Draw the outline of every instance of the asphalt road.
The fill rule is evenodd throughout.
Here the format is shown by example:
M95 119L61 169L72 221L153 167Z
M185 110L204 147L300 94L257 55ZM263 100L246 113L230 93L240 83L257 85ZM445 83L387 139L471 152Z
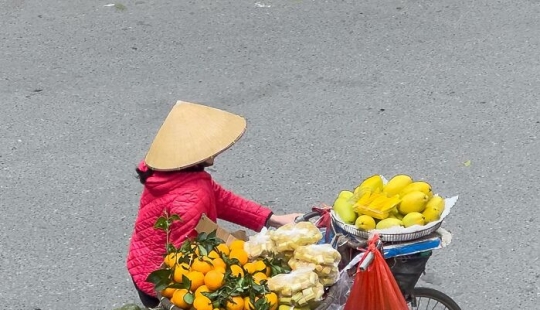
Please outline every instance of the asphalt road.
M488 0L316 1L305 0L215 1L125 0L115 7L106 1L0 0L0 283L0 309L112 309L126 303L138 301L125 268L125 256L141 189L134 172L135 165L142 159L157 129L176 100L204 103L244 115L250 128L241 141L217 159L212 174L227 188L272 207L277 212L304 212L320 202L331 203L340 190L353 188L360 180L377 172L388 177L401 172L431 182L435 191L444 196L459 195L459 201L443 225L454 235L450 246L436 252L422 281L451 295L464 309L538 309L540 286L538 199L540 106L540 0L492 1Z

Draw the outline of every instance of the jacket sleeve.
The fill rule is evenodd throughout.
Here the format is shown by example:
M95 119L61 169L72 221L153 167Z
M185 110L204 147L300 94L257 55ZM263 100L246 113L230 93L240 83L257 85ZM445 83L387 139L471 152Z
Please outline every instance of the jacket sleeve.
M273 213L271 210L261 205L237 195L225 189L215 182L213 182L213 187L216 197L216 205L218 218L234 223L255 231L258 232L265 226L267 221Z
M171 227L170 241L177 247L180 246L183 241L189 237L195 237L196 233L195 229L201 217L202 213L208 213L208 209L210 205L210 198L201 191L196 189L195 191L187 192L177 196L169 206L169 214L177 214L181 220L174 223Z

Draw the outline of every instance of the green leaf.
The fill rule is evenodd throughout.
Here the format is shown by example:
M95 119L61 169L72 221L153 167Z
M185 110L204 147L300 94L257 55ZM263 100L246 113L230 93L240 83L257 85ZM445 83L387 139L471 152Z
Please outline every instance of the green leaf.
M191 242L188 238L187 240L185 240L182 244L180 248L180 251L186 253L186 252L190 252L191 250Z
M255 309L260 310L268 310L270 309L270 305L266 298L260 298L253 304Z
M471 160L468 160L463 163L464 165L464 166L468 167L471 166L472 162L471 164Z
M178 261L179 264L185 263L189 264L191 259L190 258L189 256L183 256L179 258Z
M154 223L154 228L166 231L168 227L168 223L166 218L164 217L159 217L156 221L155 225Z
M244 286L245 278L240 275L239 274L236 278L237 280L236 287L242 287Z
M208 255L208 251L207 250L204 246L200 245L198 245L199 250L199 254L200 256L204 256Z
M180 217L176 214L172 214L169 218L169 219L171 223L175 221L182 221Z
M194 297L192 293L188 293L186 294L185 294L183 299L184 299L185 302L189 304L193 304Z
M191 281L186 275L182 275L182 280L180 289L181 288L189 289L191 286Z
M172 283L174 284L170 284L166 287L169 288L181 289L186 287L181 283Z
M253 305L254 308L258 310L269 310L270 308L270 304L266 298L259 298Z
M220 289L213 292L203 292L203 294L207 297L212 300L215 300L217 297L222 296L222 290L220 287Z
M196 238L196 239L200 244L200 242L204 242L207 238L208 234L205 232L201 232L201 234L200 232Z
M214 239L214 241L217 237L217 229L216 229L212 231L208 234L208 239Z
M170 283L171 270L169 269L159 269L150 273L146 280L146 281L154 284L154 288L156 291L160 291L166 288Z
M264 284L258 284L253 281L251 285L251 289L257 294L255 295L261 295L267 292L266 286ZM260 282L262 283L262 281Z

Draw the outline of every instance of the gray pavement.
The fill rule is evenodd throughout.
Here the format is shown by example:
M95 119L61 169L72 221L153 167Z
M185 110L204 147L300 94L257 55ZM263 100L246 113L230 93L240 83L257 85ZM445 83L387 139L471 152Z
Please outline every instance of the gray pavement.
M540 293L538 199L540 107L540 2L536 0L492 1L426 1L422 0L356 1L265 0L255 1L124 1L115 7L106 1L0 0L0 280L0 309L112 309L123 304L138 301L125 268L125 256L141 189L133 171L172 105L179 99L207 104L239 113L248 118L249 130L241 141L217 159L212 173L225 187L272 207L277 212L303 212L319 202L331 203L340 190L354 187L360 180L377 172L386 176L403 172L432 183L434 190L444 196L461 195L444 226L454 234L451 246L436 252L421 283L438 288L451 296L465 309L538 309Z

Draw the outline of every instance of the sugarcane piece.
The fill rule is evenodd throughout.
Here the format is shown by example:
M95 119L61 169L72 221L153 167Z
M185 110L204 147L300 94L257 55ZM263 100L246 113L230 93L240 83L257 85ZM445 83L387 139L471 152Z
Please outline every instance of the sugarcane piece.
M275 246L270 233L265 227L260 232L254 235L249 237L249 239L245 242L244 246L244 250L248 253L248 258L253 259L264 255L268 255L276 252Z
M280 274L273 277L269 278L267 283L270 290L275 292L283 296L293 296L297 293L307 288L315 286L319 281L318 275L309 268L303 268L301 269L294 270L287 274Z
M282 296L279 299L279 303L282 304L287 304L287 305L291 304L292 300L292 298L287 296L288 297Z
M298 260L309 262L316 264L326 265L330 265L338 263L341 259L340 253L329 244L313 244L311 245L301 246L297 248L294 252L294 258Z
M314 288L314 289L316 296L315 300L321 300L323 297L324 293L325 293L323 284L322 283L318 283Z
M279 291L279 295L282 296L292 298L293 294L293 292L291 288L290 287L287 287L283 288L283 289Z
M297 300L297 304L300 306L304 306L308 304L310 301L315 300L316 295L311 289L311 291L305 294L303 292L301 298Z
M322 234L318 228L312 222L301 222L299 223L291 223L281 226L270 234L272 240L274 241L277 251L281 252L289 250L294 250L298 247L304 245L315 244L322 239Z
M302 292L298 292L296 293L291 297L292 303L293 304L299 304L298 300L299 301L302 297L303 299L303 295Z

